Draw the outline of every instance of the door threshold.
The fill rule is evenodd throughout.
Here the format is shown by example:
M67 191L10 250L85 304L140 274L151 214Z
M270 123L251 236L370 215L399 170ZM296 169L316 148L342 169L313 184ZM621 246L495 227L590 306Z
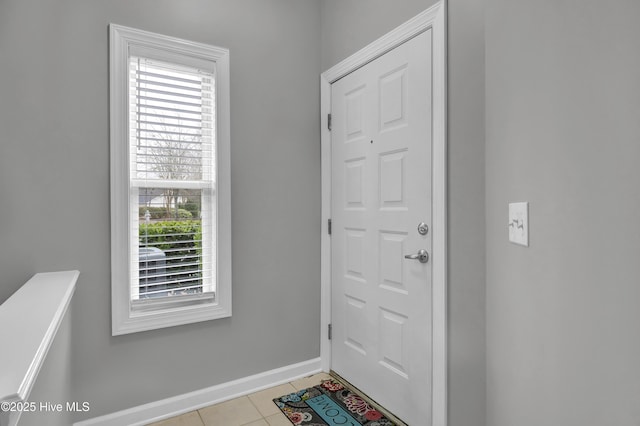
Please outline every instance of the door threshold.
M372 399L365 393L345 379L333 370L330 370L329 373L333 378L340 382L351 391L355 393L359 396L366 402L373 407L398 426L408 426L408 425L378 403Z

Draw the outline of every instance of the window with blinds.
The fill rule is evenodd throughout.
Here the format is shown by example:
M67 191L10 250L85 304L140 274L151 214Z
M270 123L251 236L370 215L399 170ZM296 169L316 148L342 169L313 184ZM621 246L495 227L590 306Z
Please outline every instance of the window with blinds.
M179 65L132 55L129 60L129 121L131 176L132 254L131 299L134 306L153 305L169 297L181 296L180 300L201 300L215 297L215 185L215 77L212 71Z
M231 316L231 276L229 122L229 53L226 49L110 24L110 37L112 284L112 330L114 335Z

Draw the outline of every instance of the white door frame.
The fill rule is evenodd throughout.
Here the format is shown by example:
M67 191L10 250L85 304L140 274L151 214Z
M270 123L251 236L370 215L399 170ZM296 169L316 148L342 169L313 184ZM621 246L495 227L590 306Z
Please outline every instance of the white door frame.
M321 74L321 180L322 188L321 245L321 361L323 370L328 372L331 367L331 347L327 332L331 319L331 241L327 228L331 213L331 134L328 128L328 115L331 109L331 84L422 32L431 29L433 33L433 78L434 84L432 96L433 108L433 162L432 167L433 179L432 184L433 206L432 219L433 251L435 255L431 257L433 271L432 308L433 341L432 390L432 426L447 426L447 302L446 293L447 285L446 204L447 200L446 181L446 67L445 12L444 0L441 0L436 4L387 34Z

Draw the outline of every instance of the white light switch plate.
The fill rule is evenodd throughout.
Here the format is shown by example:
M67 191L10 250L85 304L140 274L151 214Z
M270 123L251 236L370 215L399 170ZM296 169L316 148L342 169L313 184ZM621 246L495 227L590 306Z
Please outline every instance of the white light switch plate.
M509 233L509 241L521 245L529 247L529 235L528 202L509 203L509 221L508 225Z

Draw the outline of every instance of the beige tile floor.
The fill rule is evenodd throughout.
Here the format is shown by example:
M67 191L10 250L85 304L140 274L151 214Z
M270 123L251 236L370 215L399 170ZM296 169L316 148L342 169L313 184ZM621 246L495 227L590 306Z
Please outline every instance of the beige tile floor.
M277 386L245 396L187 413L180 416L153 423L148 426L292 426L291 422L281 412L273 402L274 398L319 384L322 380L330 378L328 374L321 373Z

